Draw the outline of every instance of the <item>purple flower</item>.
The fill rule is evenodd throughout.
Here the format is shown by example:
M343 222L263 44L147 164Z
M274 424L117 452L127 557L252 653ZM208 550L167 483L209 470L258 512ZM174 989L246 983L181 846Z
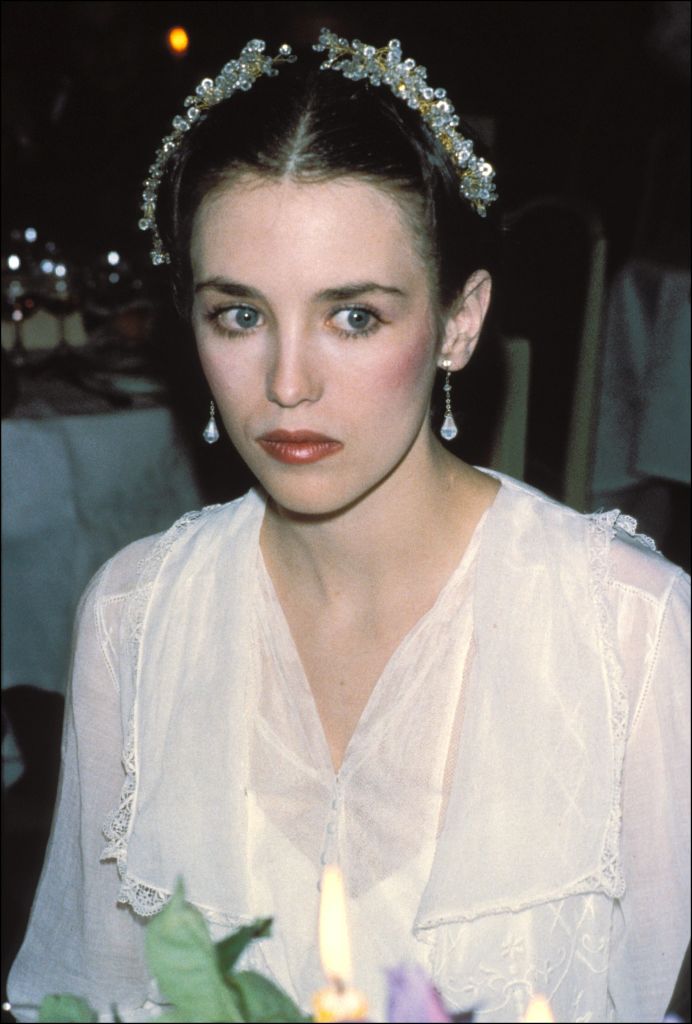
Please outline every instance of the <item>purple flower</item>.
M418 965L396 967L388 971L389 991L387 1020L391 1024L449 1024L453 1020L447 1013L437 992L432 985L424 970Z

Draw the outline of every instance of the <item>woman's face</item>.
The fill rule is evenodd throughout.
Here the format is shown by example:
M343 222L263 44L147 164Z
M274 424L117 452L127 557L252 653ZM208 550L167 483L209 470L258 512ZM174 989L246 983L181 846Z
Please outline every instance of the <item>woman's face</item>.
M357 179L344 178L316 185L256 178L247 178L205 198L194 220L191 251L194 286L193 323L202 365L227 431L240 454L273 499L284 509L303 514L332 514L362 499L430 449L429 400L438 359L434 306L425 271L398 204L384 192Z

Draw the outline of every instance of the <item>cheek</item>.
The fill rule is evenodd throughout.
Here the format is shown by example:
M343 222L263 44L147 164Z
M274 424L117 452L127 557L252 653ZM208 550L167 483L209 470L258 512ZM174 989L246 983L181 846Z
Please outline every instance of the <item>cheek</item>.
M225 396L247 393L250 386L256 382L256 372L246 365L230 347L226 348L212 344L198 343L197 347L200 363L205 377L212 391L216 393L217 399L221 402Z
M200 363L205 377L211 389L218 392L222 390L222 386L227 375L224 371L223 364L218 360L212 359L204 349L198 348Z
M419 394L421 401L427 402L429 389L434 375L432 343L429 334L422 335L413 343L402 346L396 354L396 358L390 358L374 372L372 380L380 394L387 393L393 398L400 397L410 401L413 395Z

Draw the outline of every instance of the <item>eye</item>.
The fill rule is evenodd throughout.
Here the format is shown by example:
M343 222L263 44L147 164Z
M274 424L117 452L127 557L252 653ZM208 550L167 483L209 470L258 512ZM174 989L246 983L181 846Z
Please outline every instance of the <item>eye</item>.
M359 307L350 307L337 311L332 317L333 322L340 334L347 336L365 336L370 334L380 326L381 321L375 313L367 308L358 306Z
M252 306L236 305L217 308L212 310L205 314L205 318L215 327L224 333L233 335L250 332L262 324L262 314Z
M235 306L224 309L219 318L223 317L224 326L231 328L238 328L242 330L247 330L258 326L261 318L260 313L254 308L247 306Z

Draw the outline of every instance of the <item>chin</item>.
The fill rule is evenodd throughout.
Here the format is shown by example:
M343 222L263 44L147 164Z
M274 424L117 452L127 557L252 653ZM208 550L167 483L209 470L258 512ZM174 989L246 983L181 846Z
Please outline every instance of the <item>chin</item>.
M279 474L255 471L256 476L272 504L283 513L290 517L315 518L335 517L357 504L378 485L371 481L359 482L351 481L350 487L343 474L310 472L306 466L285 474Z
M335 517L360 501L362 497L362 493L347 493L340 488L336 489L320 485L308 487L265 487L268 497L275 507L288 517L321 519Z
M393 445L389 457L382 450L376 460L371 452L358 452L350 457L343 452L310 465L296 466L285 466L262 459L246 459L247 463L275 507L289 516L308 518L334 518L357 506L385 485L405 460L410 451L411 445L397 452Z

